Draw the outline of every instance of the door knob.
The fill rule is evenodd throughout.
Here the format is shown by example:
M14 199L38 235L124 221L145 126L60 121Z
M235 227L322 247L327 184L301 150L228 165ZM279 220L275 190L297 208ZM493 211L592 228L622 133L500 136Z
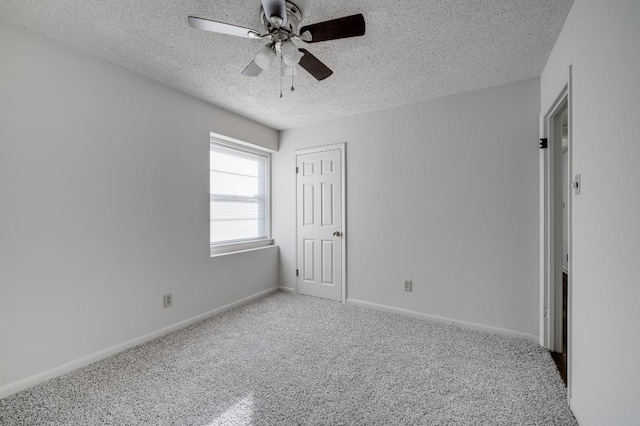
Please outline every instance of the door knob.
M336 232L333 232L333 236L338 237L342 236L340 235L342 234L338 231L334 231Z

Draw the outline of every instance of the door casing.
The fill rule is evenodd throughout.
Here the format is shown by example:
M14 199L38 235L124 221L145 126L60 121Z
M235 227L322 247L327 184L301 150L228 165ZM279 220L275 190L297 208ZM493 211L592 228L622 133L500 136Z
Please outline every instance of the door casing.
M556 160L561 161L562 148L561 128L559 133L556 118L566 107L568 115L568 166L569 182L573 182L572 152L573 148L572 121L572 99L571 95L572 83L572 70L570 66L559 88L557 97L541 114L541 137L547 139L548 147L540 150L540 310L540 344L551 351L555 350L554 327L555 304L563 302L554 297L558 274L561 278L562 264L561 260L562 252L562 243L558 254L557 240L562 238L555 225L556 204L558 187L555 181L562 180L562 176L556 176ZM567 229L568 237L567 342L567 397L570 402L572 378L571 370L573 354L572 345L572 298L573 264L572 209L573 191L569 190L566 209L568 217ZM560 158L556 158L559 152Z

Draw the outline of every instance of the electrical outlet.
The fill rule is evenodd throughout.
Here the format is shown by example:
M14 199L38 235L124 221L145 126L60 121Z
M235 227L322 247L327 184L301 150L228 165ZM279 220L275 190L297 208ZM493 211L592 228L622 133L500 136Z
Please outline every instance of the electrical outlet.
M408 292L412 292L412 281L410 280L405 280L404 283L404 290Z
M168 294L164 295L164 308L167 308L172 306L172 294Z

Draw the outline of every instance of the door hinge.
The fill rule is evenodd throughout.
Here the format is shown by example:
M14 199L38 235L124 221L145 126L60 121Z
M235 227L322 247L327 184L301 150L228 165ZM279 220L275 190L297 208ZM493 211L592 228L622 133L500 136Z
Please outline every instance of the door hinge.
M548 145L548 139L546 138L541 138L540 141L540 149L547 149Z
M299 271L300 270L296 269L296 274L297 278L299 275Z
M299 168L297 166L296 168L296 174L300 173L299 172Z
M549 317L549 313L548 308L544 308L544 318L548 318Z

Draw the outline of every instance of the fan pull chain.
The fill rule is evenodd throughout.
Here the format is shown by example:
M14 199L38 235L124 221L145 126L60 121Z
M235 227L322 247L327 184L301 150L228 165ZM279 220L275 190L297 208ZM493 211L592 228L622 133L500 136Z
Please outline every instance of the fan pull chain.
M280 98L284 97L283 96L283 78L284 78L282 74L283 67L282 62L282 52L280 55L280 77L281 75L280 82Z
M294 84L294 75L295 73L292 68L292 81L291 90L292 92L295 91Z

